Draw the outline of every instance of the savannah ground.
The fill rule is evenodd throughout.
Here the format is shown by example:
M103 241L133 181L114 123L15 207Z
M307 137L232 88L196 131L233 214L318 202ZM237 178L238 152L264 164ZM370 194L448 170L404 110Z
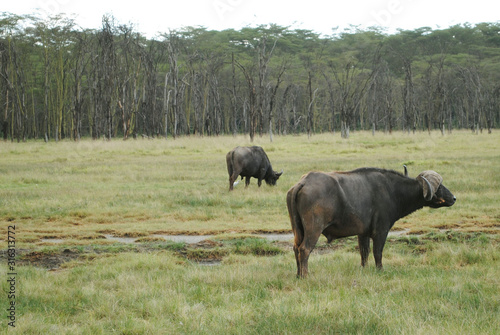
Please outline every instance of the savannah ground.
M290 333L455 334L499 334L500 292L500 207L500 137L499 133L475 135L466 131L456 131L443 137L440 133L394 134L355 132L348 141L331 134L308 136L276 136L271 144L267 136L250 143L248 137L188 137L165 140L107 141L0 143L0 276L2 288L0 331L21 334L267 334ZM445 184L458 199L454 207L435 210L425 208L397 222L384 250L384 272L376 271L371 255L367 268L361 269L356 237L327 243L321 238L310 259L310 276L304 280L297 279L291 240L271 243L256 233L291 233L285 199L287 190L310 170L333 171L372 166L403 171L404 163L413 177L430 168L441 174ZM235 145L263 145L276 171L285 170L276 187L258 187L254 178L247 190L241 182L230 194L224 155ZM8 226L15 226L16 315L15 328L9 326L8 242ZM207 240L195 244L167 241L161 235L211 235ZM116 242L118 237L133 239L134 243Z

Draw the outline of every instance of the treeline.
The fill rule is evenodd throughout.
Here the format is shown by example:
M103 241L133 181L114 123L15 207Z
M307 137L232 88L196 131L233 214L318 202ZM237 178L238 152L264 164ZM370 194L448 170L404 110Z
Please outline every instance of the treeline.
M57 141L64 138L79 139L85 135L94 138L165 137L187 135L249 134L252 140L256 136L297 133L337 132L348 138L350 130L359 129L390 132L396 129L409 132L439 129L444 133L456 128L468 128L475 132L492 129L500 124L500 23L463 24L440 30L425 28L389 34L377 29L359 30L355 27L326 37L309 30L294 30L273 24L235 30L213 31L200 27L189 27L165 33L148 40L130 25L118 24L113 17L104 16L100 30L82 30L66 17L59 16L46 20L4 13L0 18L0 131L4 140L24 141L31 138Z

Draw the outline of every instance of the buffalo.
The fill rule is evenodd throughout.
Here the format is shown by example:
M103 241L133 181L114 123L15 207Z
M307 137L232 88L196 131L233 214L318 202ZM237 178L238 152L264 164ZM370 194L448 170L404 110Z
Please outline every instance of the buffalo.
M370 237L373 241L373 252L377 269L382 269L382 253L389 231L397 220L425 206L436 208L453 205L457 199L442 183L443 178L435 171L424 171L415 178L408 178L405 166L405 175L394 171L375 168L362 168L347 172L309 172L287 192L287 205L294 236L294 249L297 266L297 277L306 277L308 273L308 258L322 233L330 243L334 239L357 235L362 266L366 265L370 249Z
M268 158L262 147L257 146L247 147L239 147L239 146L228 152L226 156L227 168L229 176L229 191L233 190L233 185L238 176L245 177L245 186L247 187L250 182L250 178L253 177L258 179L258 186L260 187L263 179L269 185L276 185L276 182L284 171L278 173L274 171Z

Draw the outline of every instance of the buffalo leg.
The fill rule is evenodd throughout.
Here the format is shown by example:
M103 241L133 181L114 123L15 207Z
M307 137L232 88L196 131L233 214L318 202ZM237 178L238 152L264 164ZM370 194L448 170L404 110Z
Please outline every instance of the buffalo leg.
M299 247L302 243L304 239L303 235L302 230L298 229L293 225L292 224L292 228L294 236L294 243L293 248L295 256L297 268L297 277L301 277L301 272Z
M229 191L232 191L234 186L234 182L237 180L239 173L235 173L238 171L232 171L234 172L230 175L229 180Z
M228 154L226 157L228 174L229 174L229 191L232 191L233 189L233 184L235 179L234 179L233 175L234 175L232 159L231 160L231 155Z
M297 277L302 278L303 278L307 277L308 273L308 260L310 253L313 249L303 246L305 245L301 245L298 249L298 262L297 260L298 266L298 270Z
M261 169L259 176L257 177L258 181L258 187L260 187L262 183L262 181L265 177L266 173L267 172Z
M368 257L370 250L370 236L358 235L358 241L359 249L361 257L361 266L363 267L366 265Z
M245 187L249 187L248 186L250 183L250 178L252 177L246 176L245 179Z
M383 270L382 259L382 255L387 236L387 233L382 233L384 234L379 234L374 237L373 240L373 252L376 266L379 270Z
M299 267L298 272L298 277L305 278L308 274L308 261L310 254L314 248L321 234L321 230L315 230L312 234L308 235L306 231L302 242L298 248L298 263Z
M294 244L293 248L295 255L296 262L297 268L297 277L300 277L300 269L299 254L299 250L298 246Z

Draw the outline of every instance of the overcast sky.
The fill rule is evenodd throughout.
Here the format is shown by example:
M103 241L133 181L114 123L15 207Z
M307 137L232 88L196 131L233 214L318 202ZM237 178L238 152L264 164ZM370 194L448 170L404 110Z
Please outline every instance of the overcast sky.
M0 11L16 14L30 14L38 12L44 15L52 15L63 13L69 16L75 14L77 24L84 28L100 28L103 14L112 14L119 24L133 24L136 30L151 38L158 32L166 32L188 26L202 26L208 29L221 30L230 28L239 29L246 26L254 27L260 24L275 23L282 26L289 26L293 29L309 29L322 34L332 34L332 28L337 27L341 30L352 25L358 25L362 28L377 26L385 28L391 33L399 28L411 30L417 28L427 26L435 29L463 23L496 22L500 21L500 1L488 0L463 1L439 0L309 0L305 1L287 0L137 0L130 1L118 0L106 1L86 0L14 0L1 2Z

